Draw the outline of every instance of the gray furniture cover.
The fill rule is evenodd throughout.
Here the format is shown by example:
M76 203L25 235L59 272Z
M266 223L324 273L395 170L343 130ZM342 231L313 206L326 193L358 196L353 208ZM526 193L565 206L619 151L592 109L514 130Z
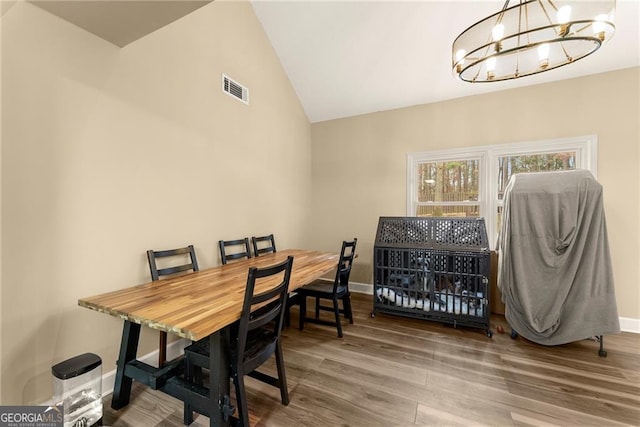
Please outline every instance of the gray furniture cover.
M505 317L512 328L522 336L538 344L556 345L620 331L604 211L602 188L589 171L578 170L574 171L547 172L516 174L511 177L505 192L502 224L498 241L498 284L505 307Z

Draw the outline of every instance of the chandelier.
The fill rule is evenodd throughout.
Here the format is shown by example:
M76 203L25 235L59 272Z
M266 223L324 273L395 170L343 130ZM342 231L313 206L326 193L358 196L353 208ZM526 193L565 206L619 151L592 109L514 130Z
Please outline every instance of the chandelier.
M592 1L592 0L565 1L539 0L520 0L513 6L509 6L510 0L506 0L502 10L474 24L461 33L455 40L452 47L453 72L466 82L491 82L507 80L536 74L570 64L595 52L602 44L613 36L615 29L614 22L615 0Z

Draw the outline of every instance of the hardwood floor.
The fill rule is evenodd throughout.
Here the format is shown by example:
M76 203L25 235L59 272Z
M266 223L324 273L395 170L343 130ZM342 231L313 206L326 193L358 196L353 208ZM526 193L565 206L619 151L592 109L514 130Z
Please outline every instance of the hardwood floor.
M338 339L334 328L309 323L301 333L294 326L283 331L284 354L291 402L287 407L281 406L278 390L249 378L247 382L249 406L253 426L406 426L423 425L462 426L477 425L500 426L588 426L640 425L640 334L623 333L605 337L606 359L598 356L598 343L588 340L552 347L536 345L521 338L511 339L503 316L492 317L492 330L502 325L507 332L489 338L479 329L457 329L436 323L381 314L371 319L371 295L353 294L354 324L344 326L344 339ZM118 412L110 409L110 396L105 397L104 426L182 426L182 403L171 397L135 384L132 404ZM208 418L198 415L192 425L208 427ZM292 324L297 326L297 309L292 311ZM269 363L267 368L275 374L275 363Z

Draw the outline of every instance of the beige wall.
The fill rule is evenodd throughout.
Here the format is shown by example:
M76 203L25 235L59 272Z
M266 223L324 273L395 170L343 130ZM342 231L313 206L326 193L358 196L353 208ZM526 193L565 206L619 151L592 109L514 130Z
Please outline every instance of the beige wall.
M302 247L310 201L310 125L249 3L215 2L122 49L110 44L23 1L2 16L2 190L1 387L3 404L39 403L52 398L50 366L73 355L92 350L103 358L104 372L113 370L123 321L78 307L77 299L149 280L144 250L195 244L201 268L218 264L217 240L275 232L279 247ZM251 103L248 107L220 90L222 72L250 88ZM156 349L157 332L144 332L140 355Z
M215 2L121 50L22 1L2 16L2 102L1 191L2 271L0 279L0 389L3 404L39 403L51 397L50 365L73 355L92 350L103 358L105 372L113 369L122 325L120 320L77 307L78 298L149 280L144 250L194 243L203 268L218 263L217 239L275 232L280 247L305 247L334 250L343 238L360 238L354 280L371 283L371 257L377 220L380 215L405 215L406 152L595 134L599 136L599 179L604 185L620 315L640 319L638 284L640 277L639 179L639 69L634 69L545 85L315 124L310 126L249 4ZM245 106L219 91L222 71L251 89L251 106ZM154 350L157 334L145 330L140 354Z
M2 328L1 326L2 312L2 245L0 244L0 371L1 373L2 361ZM2 241L2 199L1 195L2 179L2 138L1 125L0 127L0 242ZM1 28L2 24L2 20L0 18L0 51L1 53L2 39L2 32ZM4 15L4 4L0 1L0 16ZM2 98L2 80L0 77L0 101ZM3 396L1 384L0 385L0 402L3 402ZM2 56L0 53L0 75L1 77L2 63ZM2 102L0 102L0 117L2 117Z
M619 313L623 317L640 319L640 277L637 265L640 258L639 222L640 104L640 68L634 68L620 71L443 102L312 124L312 222L315 226L312 240L319 249L332 249L342 239L359 237L359 257L354 266L353 280L372 284L372 255L378 218L382 216L406 216L406 154L410 152L559 138L595 134L599 137L598 178L603 186Z

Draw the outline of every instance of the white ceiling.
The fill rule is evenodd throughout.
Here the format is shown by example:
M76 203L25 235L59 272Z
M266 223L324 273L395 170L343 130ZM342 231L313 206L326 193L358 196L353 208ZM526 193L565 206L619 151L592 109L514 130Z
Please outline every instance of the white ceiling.
M596 53L571 65L530 77L504 82L470 84L458 80L451 72L451 44L457 35L473 23L501 9L505 1L413 0L250 0L253 8L273 46L311 122L315 122L421 104L636 66L640 66L640 0L617 0L615 36ZM35 4L119 46L123 46L207 4L212 0L30 0ZM16 1L1 0L4 12Z
M402 1L398 0L382 1L314 1L304 0L290 1L252 0L253 8L273 46L311 122L315 122L433 102L636 66L640 66L640 0L617 0L616 32L613 38L594 54L573 64L540 74L511 81L473 84L460 81L451 73L451 44L458 34L477 21L501 9L505 1Z

